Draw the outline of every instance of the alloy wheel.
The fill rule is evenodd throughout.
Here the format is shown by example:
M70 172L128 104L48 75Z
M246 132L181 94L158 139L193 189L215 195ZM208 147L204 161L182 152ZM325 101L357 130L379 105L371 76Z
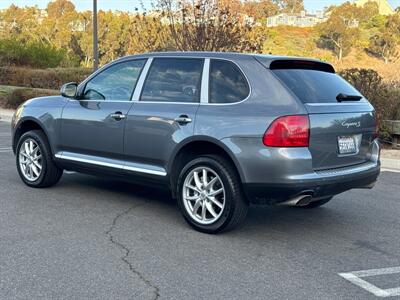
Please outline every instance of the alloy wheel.
M28 139L24 141L19 150L19 164L21 172L26 180L33 182L37 180L40 176L43 168L42 159L42 155L41 150L38 144L34 139Z
M207 167L197 167L189 172L186 176L183 186L182 196L185 208L190 217L195 221L201 224L206 225L216 222L221 216L224 210L225 204L225 189L222 180L215 171Z

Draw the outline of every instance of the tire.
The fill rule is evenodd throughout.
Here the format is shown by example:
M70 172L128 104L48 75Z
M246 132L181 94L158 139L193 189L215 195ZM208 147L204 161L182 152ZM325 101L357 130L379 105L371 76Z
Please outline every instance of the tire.
M177 184L177 198L179 207L184 218L193 228L201 232L212 234L233 229L242 223L246 216L248 209L248 205L243 194L240 181L235 169L228 161L221 157L216 155L205 155L192 160L185 165L180 173ZM209 183L214 182L210 187L203 189L204 185L203 178L203 169L205 169ZM199 174L197 178L202 181L202 187L200 190L196 184L195 175L196 171ZM190 198L196 198L196 200L187 201ZM197 210L195 210L197 202L202 203L197 206ZM189 184L191 188L185 188ZM205 216L202 215L205 208ZM194 186L197 190L195 192Z
M19 175L24 183L30 187L39 188L49 187L57 183L60 179L64 171L56 165L53 159L52 152L45 134L39 130L33 130L27 132L22 135L18 142L16 150L16 164ZM35 164L28 158L26 158L27 151L25 143L33 146L35 150L31 154L34 152L40 156L35 158L35 160L39 165ZM26 160L29 164L33 164L36 171L32 170L25 172L21 162L25 166L26 170L30 168L25 165ZM38 148L37 152L35 144ZM41 164L41 170L39 167Z
M311 202L307 205L303 206L300 206L300 208L307 208L305 209L315 208L319 207L329 202L333 197L334 196L329 196L331 197L322 198L322 199Z

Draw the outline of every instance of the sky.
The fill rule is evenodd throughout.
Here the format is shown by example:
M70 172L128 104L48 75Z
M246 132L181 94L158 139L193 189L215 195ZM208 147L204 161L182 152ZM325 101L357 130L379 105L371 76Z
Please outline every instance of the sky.
M98 9L107 10L111 9L114 10L129 11L133 11L135 7L140 7L140 0L98 0ZM45 8L49 0L0 0L0 9L6 8L12 4L14 4L21 7L26 6L30 6L37 5L41 8ZM345 0L304 0L304 3L307 10L312 11L320 10L330 5L335 4L339 4L345 2ZM92 0L72 0L77 10L81 11L91 9L92 5ZM389 0L389 2L393 8L400 6L400 0ZM151 0L143 0L144 5L148 7L150 6Z

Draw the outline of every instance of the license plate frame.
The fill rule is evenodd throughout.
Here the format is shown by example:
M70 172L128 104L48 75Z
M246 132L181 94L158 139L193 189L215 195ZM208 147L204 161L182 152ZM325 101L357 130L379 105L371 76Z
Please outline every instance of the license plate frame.
M357 146L357 141L355 136L353 135L345 135L341 136L338 136L337 141L338 151L339 155L350 155L357 154L358 151Z

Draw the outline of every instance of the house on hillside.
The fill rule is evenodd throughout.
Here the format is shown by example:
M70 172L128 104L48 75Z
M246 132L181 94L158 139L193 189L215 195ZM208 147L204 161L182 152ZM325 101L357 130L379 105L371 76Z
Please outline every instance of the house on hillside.
M305 11L298 13L283 13L273 16L267 18L267 27L285 26L304 27L311 27L315 26L320 23L324 22L327 18L325 17L324 12L320 11L315 14L308 13Z

